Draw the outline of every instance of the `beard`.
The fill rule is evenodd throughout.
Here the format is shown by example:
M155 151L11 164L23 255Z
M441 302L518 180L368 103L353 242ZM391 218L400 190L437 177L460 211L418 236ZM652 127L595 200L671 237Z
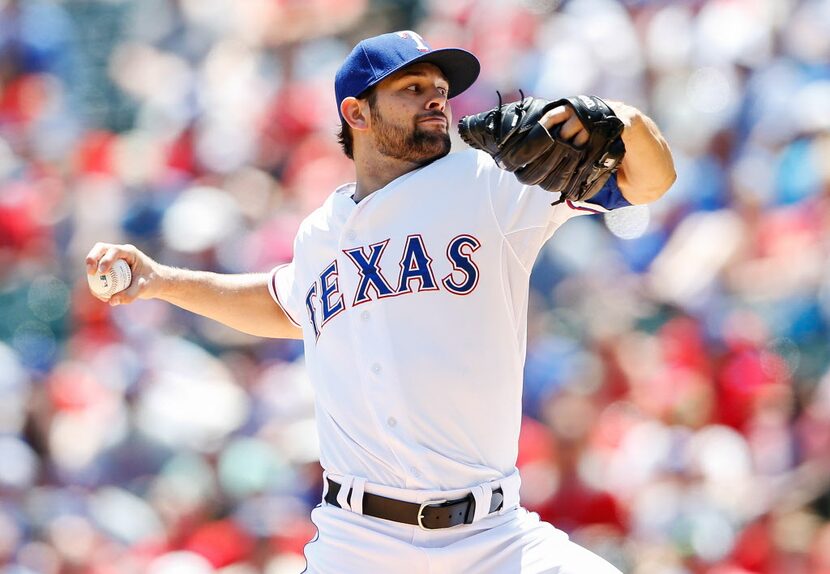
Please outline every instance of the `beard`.
M448 132L444 131L426 130L417 123L417 119L413 119L413 124L409 127L386 122L376 108L371 109L372 119L375 129L375 142L378 151L385 156L422 165L427 164L448 154L451 147L451 140Z

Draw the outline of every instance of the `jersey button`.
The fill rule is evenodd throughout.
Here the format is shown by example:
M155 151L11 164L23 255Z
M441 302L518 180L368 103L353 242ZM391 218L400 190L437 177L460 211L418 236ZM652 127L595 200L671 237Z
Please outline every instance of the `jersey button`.
M366 321L370 318L370 314L369 311L364 310L360 315L362 320Z
M352 230L349 230L346 235L347 239L351 240L355 240L357 235L356 236L356 232Z
M421 473L416 467L412 466L411 468L410 466L410 471L413 476L417 478L419 478L421 477Z
M381 366L377 363L376 363L372 365L371 369L373 373L377 374L381 372Z
M394 428L397 424L397 422L395 418L393 417L389 417L386 422L389 427Z

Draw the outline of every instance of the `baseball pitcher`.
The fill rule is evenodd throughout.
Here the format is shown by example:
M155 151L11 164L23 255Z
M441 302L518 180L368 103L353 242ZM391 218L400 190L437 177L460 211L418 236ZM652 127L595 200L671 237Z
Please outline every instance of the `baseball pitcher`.
M528 97L461 119L458 128L471 149L450 155L451 99L473 85L481 69L475 56L461 48L433 49L412 30L366 38L355 47L335 75L335 91L342 127L339 140L356 169L356 181L339 187L302 224L295 238L293 261L266 274L226 275L169 268L129 245L96 244L86 258L88 274L105 273L119 257L129 262L134 280L128 289L110 298L112 305L156 297L253 335L303 339L307 366L315 391L324 491L311 517L319 533L306 547L307 573L512 574L516 573L611 574L618 570L521 506L516 465L530 272L542 245L571 217L657 200L672 185L675 175L670 149L653 121L631 106L587 95L551 101Z

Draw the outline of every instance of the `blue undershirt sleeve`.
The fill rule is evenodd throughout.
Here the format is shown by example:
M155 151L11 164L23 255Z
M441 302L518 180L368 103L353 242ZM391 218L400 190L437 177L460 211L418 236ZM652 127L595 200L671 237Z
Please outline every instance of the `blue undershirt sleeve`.
M609 178L601 190L593 197L585 201L602 207L608 210L611 210L632 205L622 194L617 181L617 173L615 172Z

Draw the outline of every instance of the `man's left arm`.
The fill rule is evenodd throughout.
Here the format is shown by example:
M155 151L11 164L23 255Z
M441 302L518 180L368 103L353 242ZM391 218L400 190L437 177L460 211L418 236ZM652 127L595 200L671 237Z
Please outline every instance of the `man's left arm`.
M671 186L676 178L673 160L668 144L653 121L635 107L616 101L606 101L606 103L623 123L622 139L627 150L617 170L617 184L625 200L632 204L640 204L652 202L661 197ZM589 134L585 127L570 106L561 105L551 109L539 120L546 129L552 130L556 124L562 124L559 131L559 136L562 140L571 142L578 147L585 145L589 140Z
M676 175L672 155L668 144L653 120L634 107L617 101L606 101L613 111L625 123L622 138L627 150L617 172L617 182L624 197L632 204L643 204L657 200L669 189L676 179Z

